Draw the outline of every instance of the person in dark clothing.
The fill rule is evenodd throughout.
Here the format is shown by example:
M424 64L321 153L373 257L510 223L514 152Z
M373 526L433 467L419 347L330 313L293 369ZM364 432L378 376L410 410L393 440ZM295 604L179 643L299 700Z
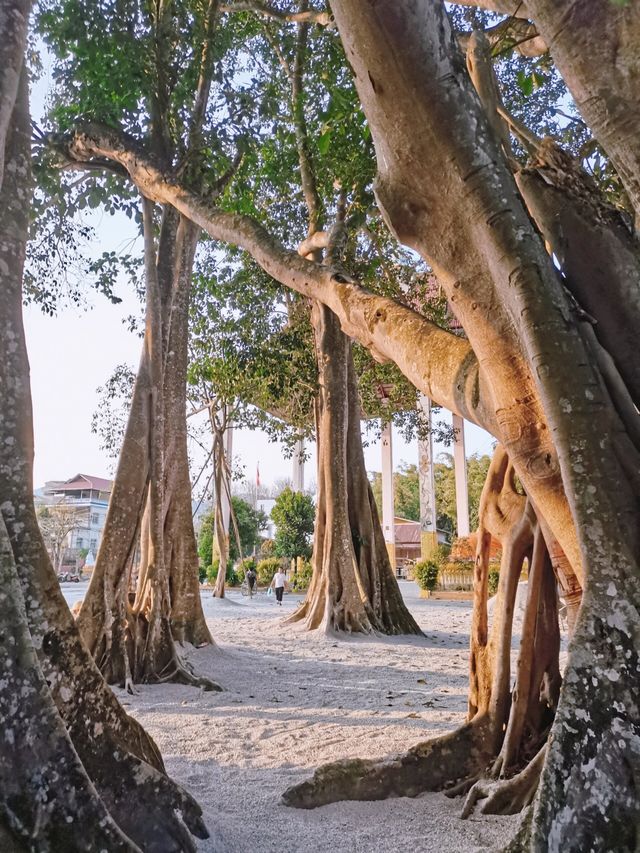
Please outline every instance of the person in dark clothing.
M256 572L252 566L246 573L245 577L248 584L250 597L254 594L257 578Z

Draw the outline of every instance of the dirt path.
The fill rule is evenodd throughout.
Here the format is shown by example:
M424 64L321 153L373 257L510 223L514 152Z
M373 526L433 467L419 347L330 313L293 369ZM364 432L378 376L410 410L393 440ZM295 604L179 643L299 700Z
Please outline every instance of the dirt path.
M263 594L250 602L233 591L225 602L204 595L206 611L218 649L192 650L189 657L200 672L213 676L226 690L221 694L206 694L180 686L144 687L133 698L119 691L120 698L158 741L170 774L188 788L202 805L212 838L199 849L224 853L436 853L491 849L512 832L518 818L476 817L464 822L458 818L461 802L436 794L371 803L339 803L312 811L293 810L278 804L284 788L307 777L318 764L341 757L380 757L398 752L425 737L450 730L465 719L470 602L420 601L415 584L403 583L403 595L426 635L422 638L334 639L281 624L300 599L289 594L281 608Z

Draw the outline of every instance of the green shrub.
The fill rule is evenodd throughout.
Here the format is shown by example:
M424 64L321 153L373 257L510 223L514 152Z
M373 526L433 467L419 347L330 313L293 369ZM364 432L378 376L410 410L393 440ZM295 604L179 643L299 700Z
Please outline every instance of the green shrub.
M216 581L219 567L219 559L215 558L211 564L207 566L206 571L206 576L209 583L213 585Z
M278 558L270 558L258 562L256 569L258 584L264 586L268 586L271 582L275 573L281 568L281 560Z
M201 567L203 567L205 572L205 576L208 577L208 571L211 566L213 559L213 513L208 513L201 519L201 525L198 537L198 553Z
M199 581L202 585L207 579L207 570L203 565L199 565Z
M431 591L436 588L438 581L439 568L438 563L434 560L425 560L417 562L414 568L414 576L416 581L421 589Z
M313 572L311 561L304 560L293 577L292 582L292 588L296 591L302 591L307 590L310 584Z
M217 578L219 567L219 558L215 558L210 566L207 567L206 576L210 584L215 584ZM237 574L233 567L232 563L228 560L225 581L227 585L234 586L239 583Z
M488 593L490 597L496 594L498 586L500 573L498 568L490 568L488 575Z

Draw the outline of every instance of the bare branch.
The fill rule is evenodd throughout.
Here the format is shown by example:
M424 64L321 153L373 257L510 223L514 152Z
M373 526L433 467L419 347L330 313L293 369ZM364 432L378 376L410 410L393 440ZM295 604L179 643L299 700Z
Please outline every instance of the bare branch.
M268 24L264 24L264 31L265 37L273 50L290 83L293 81L293 72L287 60L282 51L278 41L274 36Z
M541 141L530 129L511 114L502 104L497 104L497 111L498 115L505 120L513 134L518 138L530 154L536 154L540 148Z
M510 16L495 26L487 28L484 33L488 40L493 55L500 55L516 50L523 56L531 58L543 55L548 51L546 44L539 34L535 25L524 18ZM462 50L466 53L472 33L468 32L457 33L457 38Z
M298 254L305 258L309 258L316 252L326 249L329 243L329 232L325 231L316 231L298 245Z
M146 152L134 139L109 127L94 123L85 126L66 142L64 149L69 159L78 161L78 168L82 168L83 161L95 158L109 158L126 168L131 178L145 196L161 204L169 204L204 230L214 239L243 248L274 279L303 295L324 302L338 317L344 332L355 338L382 361L393 361L416 387L437 403L496 434L495 408L483 380L477 360L468 342L438 327L410 308L387 297L375 295L333 267L311 262L279 244L259 223L249 217L224 211L176 181L175 176L164 172L154 157Z
M308 132L304 112L304 91L303 84L304 70L307 52L308 24L299 24L291 80L291 93L292 111L300 168L302 188L309 216L308 227L308 234L312 235L321 225L322 209L309 145ZM307 0L301 0L301 11L307 11L308 4Z
M93 159L82 162L71 159L67 159L60 165L60 169L66 171L76 171L80 170L88 172L107 172L128 178L128 172L119 164L104 158L91 158Z
M209 98L213 66L213 60L212 47L216 21L219 11L219 0L209 0L205 17L204 36L201 48L200 66L193 111L190 135L193 142L200 133Z
M220 13L231 14L241 12L252 12L281 22L312 23L325 27L335 27L333 16L328 12L311 9L303 11L287 11L278 9L258 0L253 0L249 2L239 2L220 6Z
M228 168L218 179L215 184L214 197L218 197L222 193L239 169L244 157L245 149L244 141L242 138L239 142L237 150L233 160Z
M466 56L467 67L470 77L484 107L489 122L508 159L512 155L508 128L498 111L501 101L491 57L491 49L489 40L483 31L475 31L471 34L468 44Z

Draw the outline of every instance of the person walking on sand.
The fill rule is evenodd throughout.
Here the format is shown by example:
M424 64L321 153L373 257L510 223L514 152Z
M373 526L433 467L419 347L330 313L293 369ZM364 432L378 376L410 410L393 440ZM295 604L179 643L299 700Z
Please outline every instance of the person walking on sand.
M278 605L282 606L282 603L285 586L287 582L285 574L280 567L272 579L271 585L274 589Z
M253 566L250 566L248 570L245 575L247 581L249 592L250 597L253 597L257 576Z

